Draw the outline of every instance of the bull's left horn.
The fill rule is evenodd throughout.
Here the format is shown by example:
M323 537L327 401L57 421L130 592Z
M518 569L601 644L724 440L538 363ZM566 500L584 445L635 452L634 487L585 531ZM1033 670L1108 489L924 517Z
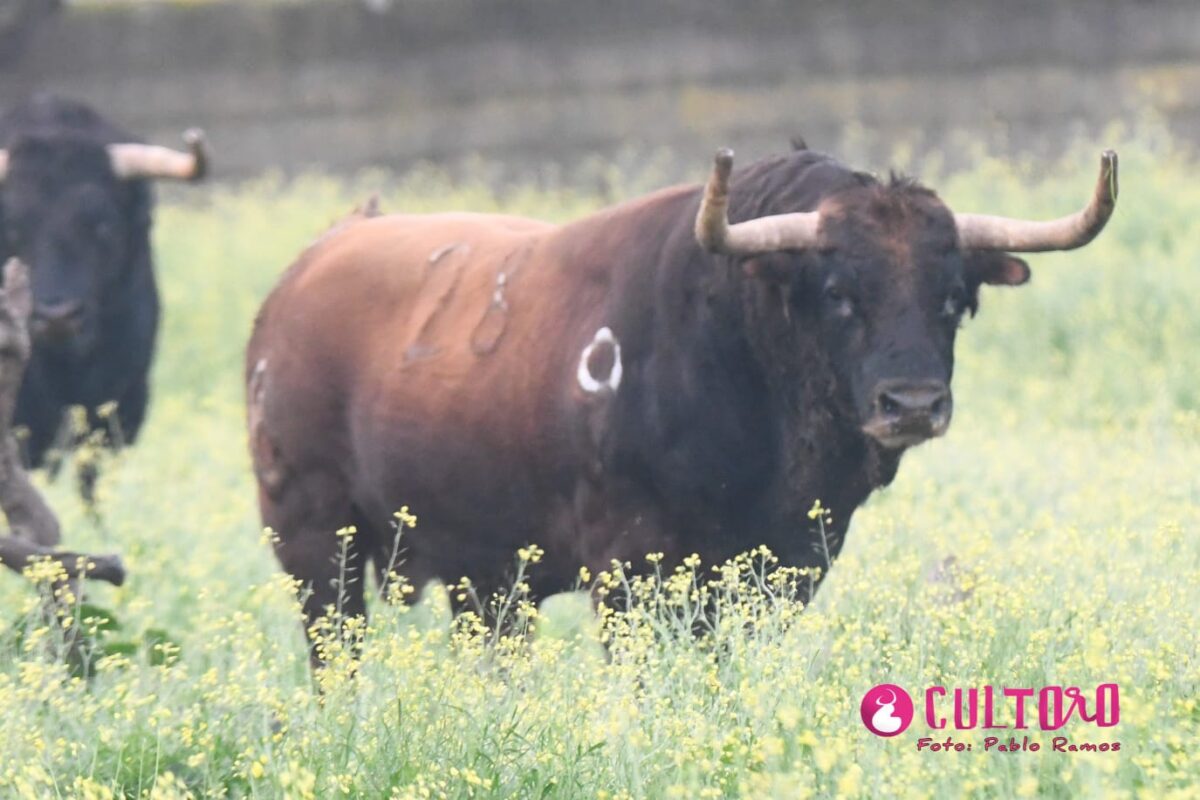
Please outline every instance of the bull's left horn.
M1055 220L1035 221L977 214L955 214L959 244L962 249L999 250L1013 252L1039 252L1075 249L1089 243L1101 232L1114 211L1118 193L1118 159L1115 151L1107 150L1102 153L1099 177L1088 205L1078 212Z
M7 171L8 156L6 150L0 149L0 183L2 183L6 177Z
M122 180L159 178L187 181L198 181L207 174L209 160L204 133L199 129L190 129L184 133L183 138L188 147L187 153L164 147L140 144L115 144L107 146L113 173Z
M799 250L814 246L818 240L819 216L818 212L797 212L763 217L732 225L728 221L728 184L733 162L733 152L725 147L715 154L713 170L708 180L694 226L697 242L709 252L733 255L749 255L787 250Z

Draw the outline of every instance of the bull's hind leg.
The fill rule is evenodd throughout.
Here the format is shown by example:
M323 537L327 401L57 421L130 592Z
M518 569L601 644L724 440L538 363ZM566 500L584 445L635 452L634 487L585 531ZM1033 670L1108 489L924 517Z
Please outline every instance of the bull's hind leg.
M367 550L358 533L348 533L345 529L354 523L353 510L344 492L340 477L314 471L304 476L291 474L273 494L260 486L260 503L264 524L275 532L274 549L281 564L300 584L303 600L303 620L310 647L310 659L314 669L326 662L330 638L355 646L350 639L350 620L365 618L364 586Z

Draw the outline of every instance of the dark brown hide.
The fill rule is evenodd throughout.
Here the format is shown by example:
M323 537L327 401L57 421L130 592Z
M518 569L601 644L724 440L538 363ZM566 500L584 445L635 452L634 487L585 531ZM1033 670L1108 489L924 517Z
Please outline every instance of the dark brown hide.
M616 558L642 565L645 553L662 551L668 567L693 552L712 564L764 543L788 565L824 567L839 552L852 514L874 489L891 481L904 448L939 431L867 434L896 381L941 381L948 395L954 337L963 311L974 308L980 283L1015 283L1029 275L1022 262L1005 255L959 252L953 217L933 193L907 181L880 182L818 154L802 151L740 170L732 177L730 218L820 209L825 245L820 251L737 258L704 253L692 233L701 195L696 185L668 189L563 226L489 215L384 216L351 220L316 242L284 276L258 317L247 355L250 436L264 522L278 533L282 566L314 590L306 608L311 618L335 600L337 528L357 525L345 611L362 613L362 577L371 559L382 570L393 547L391 514L403 504L420 514L420 527L405 534L399 571L417 583L468 576L486 592L506 580L517 548L535 542L546 550L531 585L538 596L569 587L581 565L598 572ZM807 512L817 498L833 513L826 542Z

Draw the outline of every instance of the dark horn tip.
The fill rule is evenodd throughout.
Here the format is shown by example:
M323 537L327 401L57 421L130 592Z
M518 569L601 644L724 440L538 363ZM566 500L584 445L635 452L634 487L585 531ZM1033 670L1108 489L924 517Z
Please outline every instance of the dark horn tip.
M1111 149L1106 149L1101 154L1101 166L1115 171L1118 163L1118 157L1117 152Z
M1115 150L1107 149L1101 153L1101 161L1102 179L1108 181L1110 185L1110 190L1111 200L1115 201L1117 196L1118 155Z
M183 140L195 157L195 169L193 173L188 179L193 182L199 181L207 176L209 168L209 154L205 132L200 128L193 127L186 130L183 135Z
M726 147L718 149L714 157L714 161L713 178L723 184L727 182L732 170L732 167L734 154L732 149Z

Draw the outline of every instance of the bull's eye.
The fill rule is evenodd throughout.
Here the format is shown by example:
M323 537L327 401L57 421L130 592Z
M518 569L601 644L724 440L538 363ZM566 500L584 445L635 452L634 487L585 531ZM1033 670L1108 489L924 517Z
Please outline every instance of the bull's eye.
M965 291L960 287L955 287L948 294L943 304L942 310L942 314L946 319L956 321L961 317L966 307L966 300Z
M852 317L855 313L854 300L836 285L830 284L825 287L823 294L825 302L831 313L837 317L846 318Z

